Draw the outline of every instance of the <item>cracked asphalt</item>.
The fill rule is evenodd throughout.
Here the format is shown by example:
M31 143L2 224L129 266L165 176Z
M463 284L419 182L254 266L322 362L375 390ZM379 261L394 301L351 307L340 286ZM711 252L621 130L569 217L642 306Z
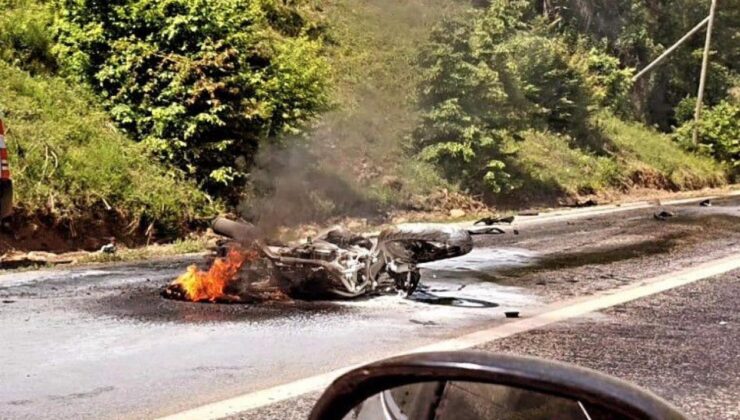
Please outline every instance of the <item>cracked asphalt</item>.
M0 361L0 418L149 418L177 412L353 364L388 356L413 348L506 322L502 312L512 309L527 311L577 296L588 296L740 252L740 198L718 200L708 209L692 204L670 207L678 216L663 222L651 218L656 208L630 210L563 222L549 222L518 227L520 233L477 239L477 250L465 257L432 264L424 270L422 280L436 294L485 300L498 306L485 308L435 306L385 295L349 302L279 302L263 305L205 305L161 300L157 292L187 266L189 260L21 273L0 274ZM643 385L671 400L696 418L729 418L738 417L738 305L740 281L736 272L540 330L532 331L485 345L485 350L533 354L589 366ZM242 414L244 418L304 418L317 395L313 394Z

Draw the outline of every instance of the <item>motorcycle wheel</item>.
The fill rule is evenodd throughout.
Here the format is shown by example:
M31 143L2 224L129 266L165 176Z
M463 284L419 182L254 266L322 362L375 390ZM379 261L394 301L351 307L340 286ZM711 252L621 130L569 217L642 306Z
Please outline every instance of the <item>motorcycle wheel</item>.
M406 297L410 296L417 288L420 281L421 274L417 271L410 271L403 273L388 273L393 279L395 283L396 289L404 293Z

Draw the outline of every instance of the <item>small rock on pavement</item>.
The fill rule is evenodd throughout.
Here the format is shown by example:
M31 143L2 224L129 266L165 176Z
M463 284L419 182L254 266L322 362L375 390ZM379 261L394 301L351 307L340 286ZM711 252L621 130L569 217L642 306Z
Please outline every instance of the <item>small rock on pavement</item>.
M464 210L460 209L451 209L449 213L450 217L455 218L460 218L465 216L466 214L466 212Z

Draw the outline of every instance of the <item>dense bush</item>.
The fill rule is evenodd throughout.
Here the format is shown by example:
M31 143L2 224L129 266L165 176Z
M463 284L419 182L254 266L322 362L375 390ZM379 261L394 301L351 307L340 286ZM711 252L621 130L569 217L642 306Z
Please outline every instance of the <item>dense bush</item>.
M419 100L422 108L421 121L414 134L414 145L423 159L437 164L448 179L461 182L469 187L497 192L508 187L508 175L505 169L505 151L500 146L509 135L509 128L505 127L507 121L515 125L521 114L509 101L499 74L493 67L496 63L493 54L486 63L471 43L471 37L474 33L473 26L463 21L449 21L433 32L429 46L423 51L420 64L425 70L419 93Z
M8 142L16 197L19 204L30 211L53 216L56 220L71 221L94 217L100 214L113 214L118 220L131 223L132 231L139 227L145 228L152 223L162 232L176 231L195 218L211 214L215 211L205 194L199 191L194 182L187 182L178 171L167 170L149 158L142 146L129 140L115 130L104 112L96 108L90 94L84 89L72 87L59 77L37 76L33 77L0 61L0 111L8 128Z
M586 52L575 53L571 62L582 71L590 89L593 99L599 106L607 108L620 117L627 118L633 116L633 108L630 95L633 85L631 78L634 74L634 69L629 67L622 68L618 59L593 46Z
M531 125L533 119L542 119L541 128L547 128L560 132L573 132L579 129L586 121L592 99L586 85L585 77L568 61L571 54L567 47L560 39L525 33L517 35L502 43L499 48L507 53L501 57L506 60L504 68L508 68L511 74L510 79L514 82L509 88L509 96L514 97L512 91L522 92L527 101L530 111L527 117Z
M47 4L31 0L0 0L0 59L16 66L36 73L52 71L56 68L56 62L51 50L53 43L52 35L49 30L53 20L53 16Z
M56 0L59 12L56 28L58 43L55 49L63 68L85 80L104 97L114 121L165 161L183 169L212 192L223 192L223 188L237 184L243 179L260 142L277 138L281 134L298 132L301 125L327 106L327 67L320 55L320 24L303 1L259 0L249 1L230 0Z
M465 187L482 193L497 193L516 187L509 164L513 145L520 136L520 132L527 129L550 130L566 134L581 133L593 100L584 72L570 62L571 52L561 40L528 30L522 23L524 15L531 11L524 2L497 1L487 10L471 19L448 22L433 32L430 44L422 51L421 64L424 71L419 94L419 103L422 109L420 124L413 136L413 143L423 159L436 163L450 180L459 182Z
M699 124L698 145L706 150L718 160L731 166L734 176L740 176L740 104L723 101L717 105L703 111ZM677 129L674 136L682 144L689 148L693 148L693 133L695 125L693 120L688 120ZM687 101L692 105L696 101Z
M721 184L721 170L706 159L695 158L682 151L665 136L639 125L616 124L614 115L628 119L634 118L631 96L633 68L622 68L619 59L604 52L608 47L577 36L570 38L536 13L529 2L495 0L484 10L455 22L449 22L433 32L430 42L421 53L422 78L419 91L421 117L411 142L422 158L437 165L448 179L478 194L488 196L520 188L524 191L554 189L569 193L601 190L607 185L621 189L632 184L632 177L650 187L679 188ZM563 163L557 159L584 162L585 169L553 168ZM636 146L627 139L626 132L642 141ZM690 168L680 169L682 158ZM546 153L554 153L549 162Z

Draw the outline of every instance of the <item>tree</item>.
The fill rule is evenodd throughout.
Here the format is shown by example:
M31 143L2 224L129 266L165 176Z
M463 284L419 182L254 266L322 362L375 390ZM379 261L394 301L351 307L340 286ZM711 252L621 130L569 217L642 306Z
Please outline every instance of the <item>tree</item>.
M706 110L699 121L699 147L704 149L718 160L730 166L732 175L736 178L740 176L740 104L723 101L715 106ZM679 127L674 135L675 139L688 148L693 147L692 137L694 126L694 120L688 120ZM685 102L688 104L695 103L695 99Z
M115 121L159 158L182 169L195 178L210 192L227 192L242 182L260 142L273 141L282 133L298 133L302 125L327 106L328 67L321 57L320 21L302 1L288 3L278 0L56 0L59 12L56 27L57 45L54 50L67 72L86 81L104 98Z
M421 54L420 65L424 70L418 97L421 113L420 123L413 136L413 145L423 159L436 164L448 179L455 181L476 192L487 194L504 192L517 186L512 180L511 156L522 131L530 129L547 130L569 134L581 131L593 100L584 74L570 63L571 52L560 39L532 31L526 17L533 12L527 2L499 0L491 3L488 9L456 21L448 21L433 32L430 41Z

